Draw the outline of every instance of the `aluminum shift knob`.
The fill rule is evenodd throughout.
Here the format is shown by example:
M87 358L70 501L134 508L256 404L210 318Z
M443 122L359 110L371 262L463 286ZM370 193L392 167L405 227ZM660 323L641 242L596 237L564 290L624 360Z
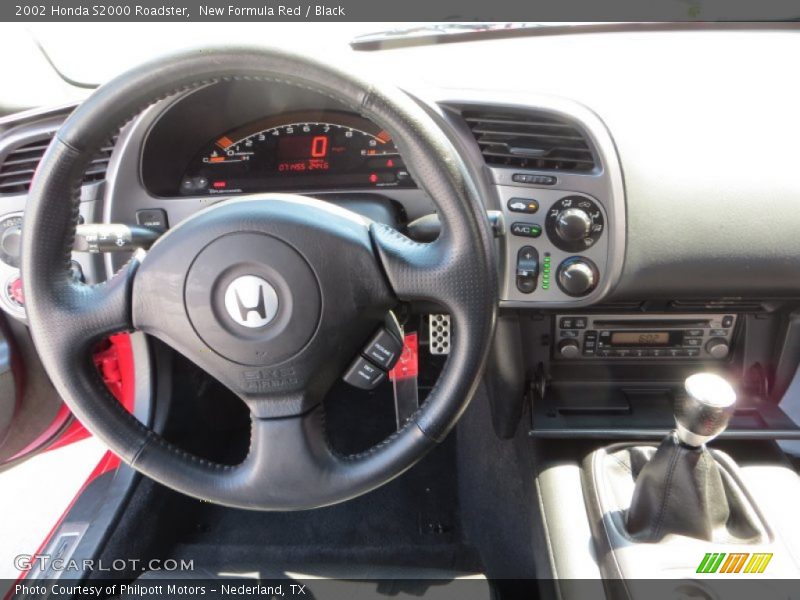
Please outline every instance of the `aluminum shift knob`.
M685 382L685 393L677 398L674 406L677 436L682 443L692 447L699 447L713 439L725 430L733 413L736 400L736 392L729 382L720 376L712 373L698 373L688 377Z

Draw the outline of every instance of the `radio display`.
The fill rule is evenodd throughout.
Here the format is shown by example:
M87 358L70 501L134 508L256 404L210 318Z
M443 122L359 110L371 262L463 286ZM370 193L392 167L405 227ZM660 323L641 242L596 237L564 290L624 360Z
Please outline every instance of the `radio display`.
M670 336L668 332L613 332L611 336L611 345L616 346L631 346L642 345L646 346L663 345L668 345Z

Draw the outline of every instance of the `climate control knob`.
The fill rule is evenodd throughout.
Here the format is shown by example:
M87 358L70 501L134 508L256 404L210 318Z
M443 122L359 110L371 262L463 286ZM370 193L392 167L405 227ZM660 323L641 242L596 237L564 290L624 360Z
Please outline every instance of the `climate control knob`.
M564 241L571 242L582 240L590 234L592 224L592 220L587 212L579 208L568 208L560 212L557 217L555 229L558 236Z
M716 359L722 359L728 356L729 352L729 346L727 341L722 338L711 338L706 344L706 350L710 356Z
M595 265L590 260L580 257L572 257L563 261L559 266L556 279L559 287L564 293L570 296L577 297L583 296L588 294L595 289L598 281L598 271Z
M560 356L564 358L577 358L580 354L580 349L579 345L577 341L573 339L568 339L560 342L558 349Z
M599 205L589 197L574 195L562 198L551 205L547 212L545 220L545 230L550 241L560 250L571 253L582 253L592 248L602 237L605 226L603 214Z

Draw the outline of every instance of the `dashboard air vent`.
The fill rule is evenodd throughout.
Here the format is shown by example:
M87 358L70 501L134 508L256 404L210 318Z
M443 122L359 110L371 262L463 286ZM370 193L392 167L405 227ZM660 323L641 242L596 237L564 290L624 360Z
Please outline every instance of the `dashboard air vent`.
M28 192L36 169L53 136L49 135L21 145L8 152L0 165L0 195L19 194L24 194ZM104 180L108 164L116 142L116 136L109 144L101 148L91 161L84 176L84 185Z
M465 109L462 114L478 143L487 164L493 166L578 172L590 172L597 166L594 153L587 138L576 125L562 118L535 112L503 108Z

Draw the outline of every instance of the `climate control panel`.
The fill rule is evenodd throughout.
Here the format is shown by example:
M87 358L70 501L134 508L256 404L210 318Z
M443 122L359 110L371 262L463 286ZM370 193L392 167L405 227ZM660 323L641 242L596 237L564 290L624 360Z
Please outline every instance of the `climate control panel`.
M602 202L585 193L552 189L539 189L501 186L500 190L505 223L506 275L502 300L548 303L574 303L589 298L604 282L609 249L606 210Z

